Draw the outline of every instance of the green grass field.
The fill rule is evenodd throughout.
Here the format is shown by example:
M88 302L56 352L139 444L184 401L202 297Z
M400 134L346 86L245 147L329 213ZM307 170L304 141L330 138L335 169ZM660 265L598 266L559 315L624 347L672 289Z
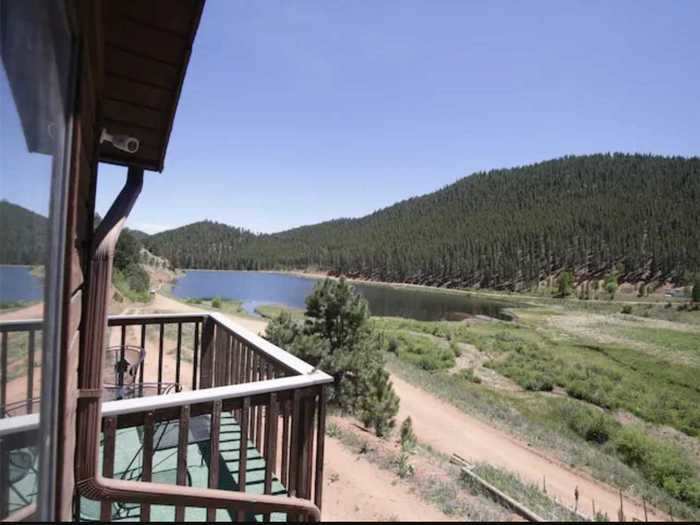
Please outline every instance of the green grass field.
M695 319L684 318L682 322L672 322L662 315L646 318L620 314L620 304L604 303L600 309L587 302L584 308L549 301L514 309L518 322L426 322L392 318L372 318L374 328L384 334L389 370L460 407L525 438L531 443L557 451L563 461L587 469L598 478L644 496L663 508L691 517L700 516L700 465L696 456L700 446L700 333ZM452 373L450 361L440 357L456 343L470 343L483 355L483 367L467 374ZM514 391L501 390L485 381L478 385L469 379L483 374L487 368L517 384ZM444 364L440 366L423 366L424 362ZM663 429L671 427L671 439ZM663 315L664 307L653 310ZM685 312L700 317L700 312Z

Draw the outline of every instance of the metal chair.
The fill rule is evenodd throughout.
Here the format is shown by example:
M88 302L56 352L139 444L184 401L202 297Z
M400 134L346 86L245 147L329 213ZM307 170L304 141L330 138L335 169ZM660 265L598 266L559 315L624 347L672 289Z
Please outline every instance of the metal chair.
M122 399L133 396L129 395L129 389L136 381L140 367L142 366L146 355L145 349L134 345L117 345L109 347L105 350L103 369L103 387L106 395L104 400L111 400Z

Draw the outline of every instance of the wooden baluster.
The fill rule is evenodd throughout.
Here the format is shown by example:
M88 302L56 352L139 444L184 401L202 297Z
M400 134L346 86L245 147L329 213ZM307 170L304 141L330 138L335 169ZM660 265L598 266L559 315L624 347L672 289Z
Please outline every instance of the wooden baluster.
M199 346L199 338L200 322L196 322L194 327L193 360L193 366L192 385L191 387L193 391L197 389L197 374L198 368Z
M0 359L0 366L2 374L2 378L0 380L0 418L5 417L5 407L7 403L7 387L8 365L7 361L8 355L8 332L2 332L1 337L1 344L0 348L1 352Z
M142 454L143 458L142 467L142 482L151 482L152 478L152 472L154 448L154 413L150 411L144 415L143 440L143 445ZM149 522L151 508L149 503L142 503L140 510L140 522Z
M265 435L266 449L265 459L266 465L264 488L264 494L272 494L272 480L276 469L277 445L277 424L278 420L277 397L276 393L271 392L267 412L268 416ZM269 522L270 518L270 514L264 516L264 522Z
M270 407L269 403L263 408L262 427L261 431L263 438L263 445L262 453L265 458L268 454L268 441L266 437L268 433L268 428L270 424ZM270 368L269 364L265 363L263 365L263 380L269 379L270 372Z
M293 393L292 407L291 408L292 412L290 425L291 437L290 435L289 466L288 489L291 496L298 496L298 484L299 462L301 458L301 453L299 445L300 439L300 418L302 414L300 399L300 393L297 388Z
M323 483L324 461L324 451L326 412L326 389L323 385L319 387L318 404L317 440L316 447L315 481L314 500L317 507L321 510Z
M234 369L235 367L235 349L236 341L234 335L229 333L228 336L228 356L229 354L228 380L227 384L232 385L236 384Z
M263 409L264 411L263 405L259 404L256 408L256 417L255 440L256 448L261 452L262 442L262 431ZM260 381L262 378L262 358L259 354L256 369L256 381Z
M311 395L305 400L304 417L304 425L302 433L304 442L303 449L303 479L300 485L304 487L303 497L307 499L312 499L313 473L314 445L314 438L315 400L315 395Z
M181 360L182 333L182 323L177 323L177 340L176 357L176 361L175 382L180 385Z
M239 491L244 492L246 491L247 465L247 454L248 442L247 438L250 403L250 398L246 396L243 400L243 404L241 414L240 428L241 428L239 448L239 468L238 477ZM239 509L238 514L238 521L246 521L245 511Z
M248 383L248 372L251 365L250 360L250 352L248 346L242 341L242 346L243 358L241 370L241 379L240 383Z
M233 361L232 378L233 384L240 384L240 344L237 338L233 336L232 341L232 353Z
M31 330L28 335L28 346L27 369L27 385L26 408L26 412L29 414L33 412L33 403L32 399L34 398L33 390L34 386L34 367L35 345L35 332Z
M247 382L249 383L254 382L255 372L255 366L257 355L255 351L252 347L247 347L250 353L249 358L248 377Z
M249 437L252 443L255 444L255 431L257 427L256 422L257 406L253 405L251 408L251 414L249 428L250 426L250 435ZM249 382L255 382L255 372L257 361L257 354L253 352L251 355L251 371L250 378Z
M289 466L288 462L289 456L289 444L290 414L289 400L285 399L282 404L283 422L282 442L281 473L281 483L289 490L288 483L289 479L288 474L288 470Z
M222 404L222 400L215 400L213 406L211 420L210 447L209 476L208 487L212 489L217 489L219 484L219 456L220 434ZM207 522L213 522L216 518L216 508L207 508Z
M157 390L158 394L161 394L161 385L163 378L163 371L164 337L164 323L161 322L159 325L159 346L158 365L157 382L158 380Z
M224 361L222 373L223 375L223 385L231 385L231 376L230 372L231 368L231 338L229 333L225 331L222 331L223 341L223 345Z
M182 486L187 485L187 455L189 440L190 405L183 405L180 410L177 456L177 461L176 484ZM185 507L181 506L176 506L175 511L175 521L180 522L184 521L185 515Z
M10 486L10 479L9 475L10 471L10 466L9 461L10 451L5 439L0 438L0 520L5 518L9 512ZM3 351L5 351L5 345L3 345ZM5 337L3 337L3 342L5 342ZM5 332L2 336L6 336Z
M220 359L220 331L215 323L213 330L212 355L212 373L211 371L212 380L211 387L215 387L220 386L220 371L218 367Z
M146 344L146 325L145 323L141 325L140 336L140 346L145 352ZM139 373L139 381L141 384L144 382L145 366L145 361L141 363ZM147 352L145 355L147 356Z
M213 349L214 337L214 321L207 317L203 324L201 340L200 371L199 376L198 389L211 388L213 380L214 348Z
M103 464L102 475L106 478L112 478L114 474L115 448L116 446L116 417L104 418L104 425ZM100 521L107 522L112 520L112 501L101 501Z

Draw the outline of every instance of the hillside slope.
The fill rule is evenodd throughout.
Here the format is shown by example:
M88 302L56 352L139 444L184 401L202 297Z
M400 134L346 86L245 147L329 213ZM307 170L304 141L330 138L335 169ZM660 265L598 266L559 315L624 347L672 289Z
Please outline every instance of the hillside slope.
M511 288L534 282L565 269L574 270L578 278L600 277L617 267L623 280L681 279L684 273L700 269L700 158L661 157L645 155L603 154L566 157L523 167L477 173L433 193L403 201L362 218L336 220L274 234L256 235L240 229L205 221L148 237L144 243L155 253L167 257L178 267L233 269L293 269L312 268L373 279L447 286L472 286Z
M38 265L44 263L46 254L46 242L48 223L48 218L5 200L0 200L0 264L7 264Z

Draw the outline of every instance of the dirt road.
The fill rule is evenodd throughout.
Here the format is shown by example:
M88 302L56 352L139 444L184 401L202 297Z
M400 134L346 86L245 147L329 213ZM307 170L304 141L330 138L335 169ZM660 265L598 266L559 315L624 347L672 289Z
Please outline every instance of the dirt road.
M591 500L595 500L596 510L606 512L611 520L617 519L620 504L618 491L581 473L577 472L533 449L509 435L481 421L462 412L453 406L393 375L392 379L396 392L400 398L399 422L410 415L419 440L446 454L457 453L469 460L477 462L483 461L516 472L525 480L541 485L545 477L548 495L573 508L574 500L574 491L577 486L580 494L579 510L586 515L592 516ZM642 505L625 497L624 510L627 521L633 518L645 520ZM649 508L649 519L664 520L666 516Z
M323 521L330 521L446 521L450 519L437 508L424 502L404 484L397 481L397 476L381 469L349 450L336 439L328 437L325 442L325 475L323 505Z

